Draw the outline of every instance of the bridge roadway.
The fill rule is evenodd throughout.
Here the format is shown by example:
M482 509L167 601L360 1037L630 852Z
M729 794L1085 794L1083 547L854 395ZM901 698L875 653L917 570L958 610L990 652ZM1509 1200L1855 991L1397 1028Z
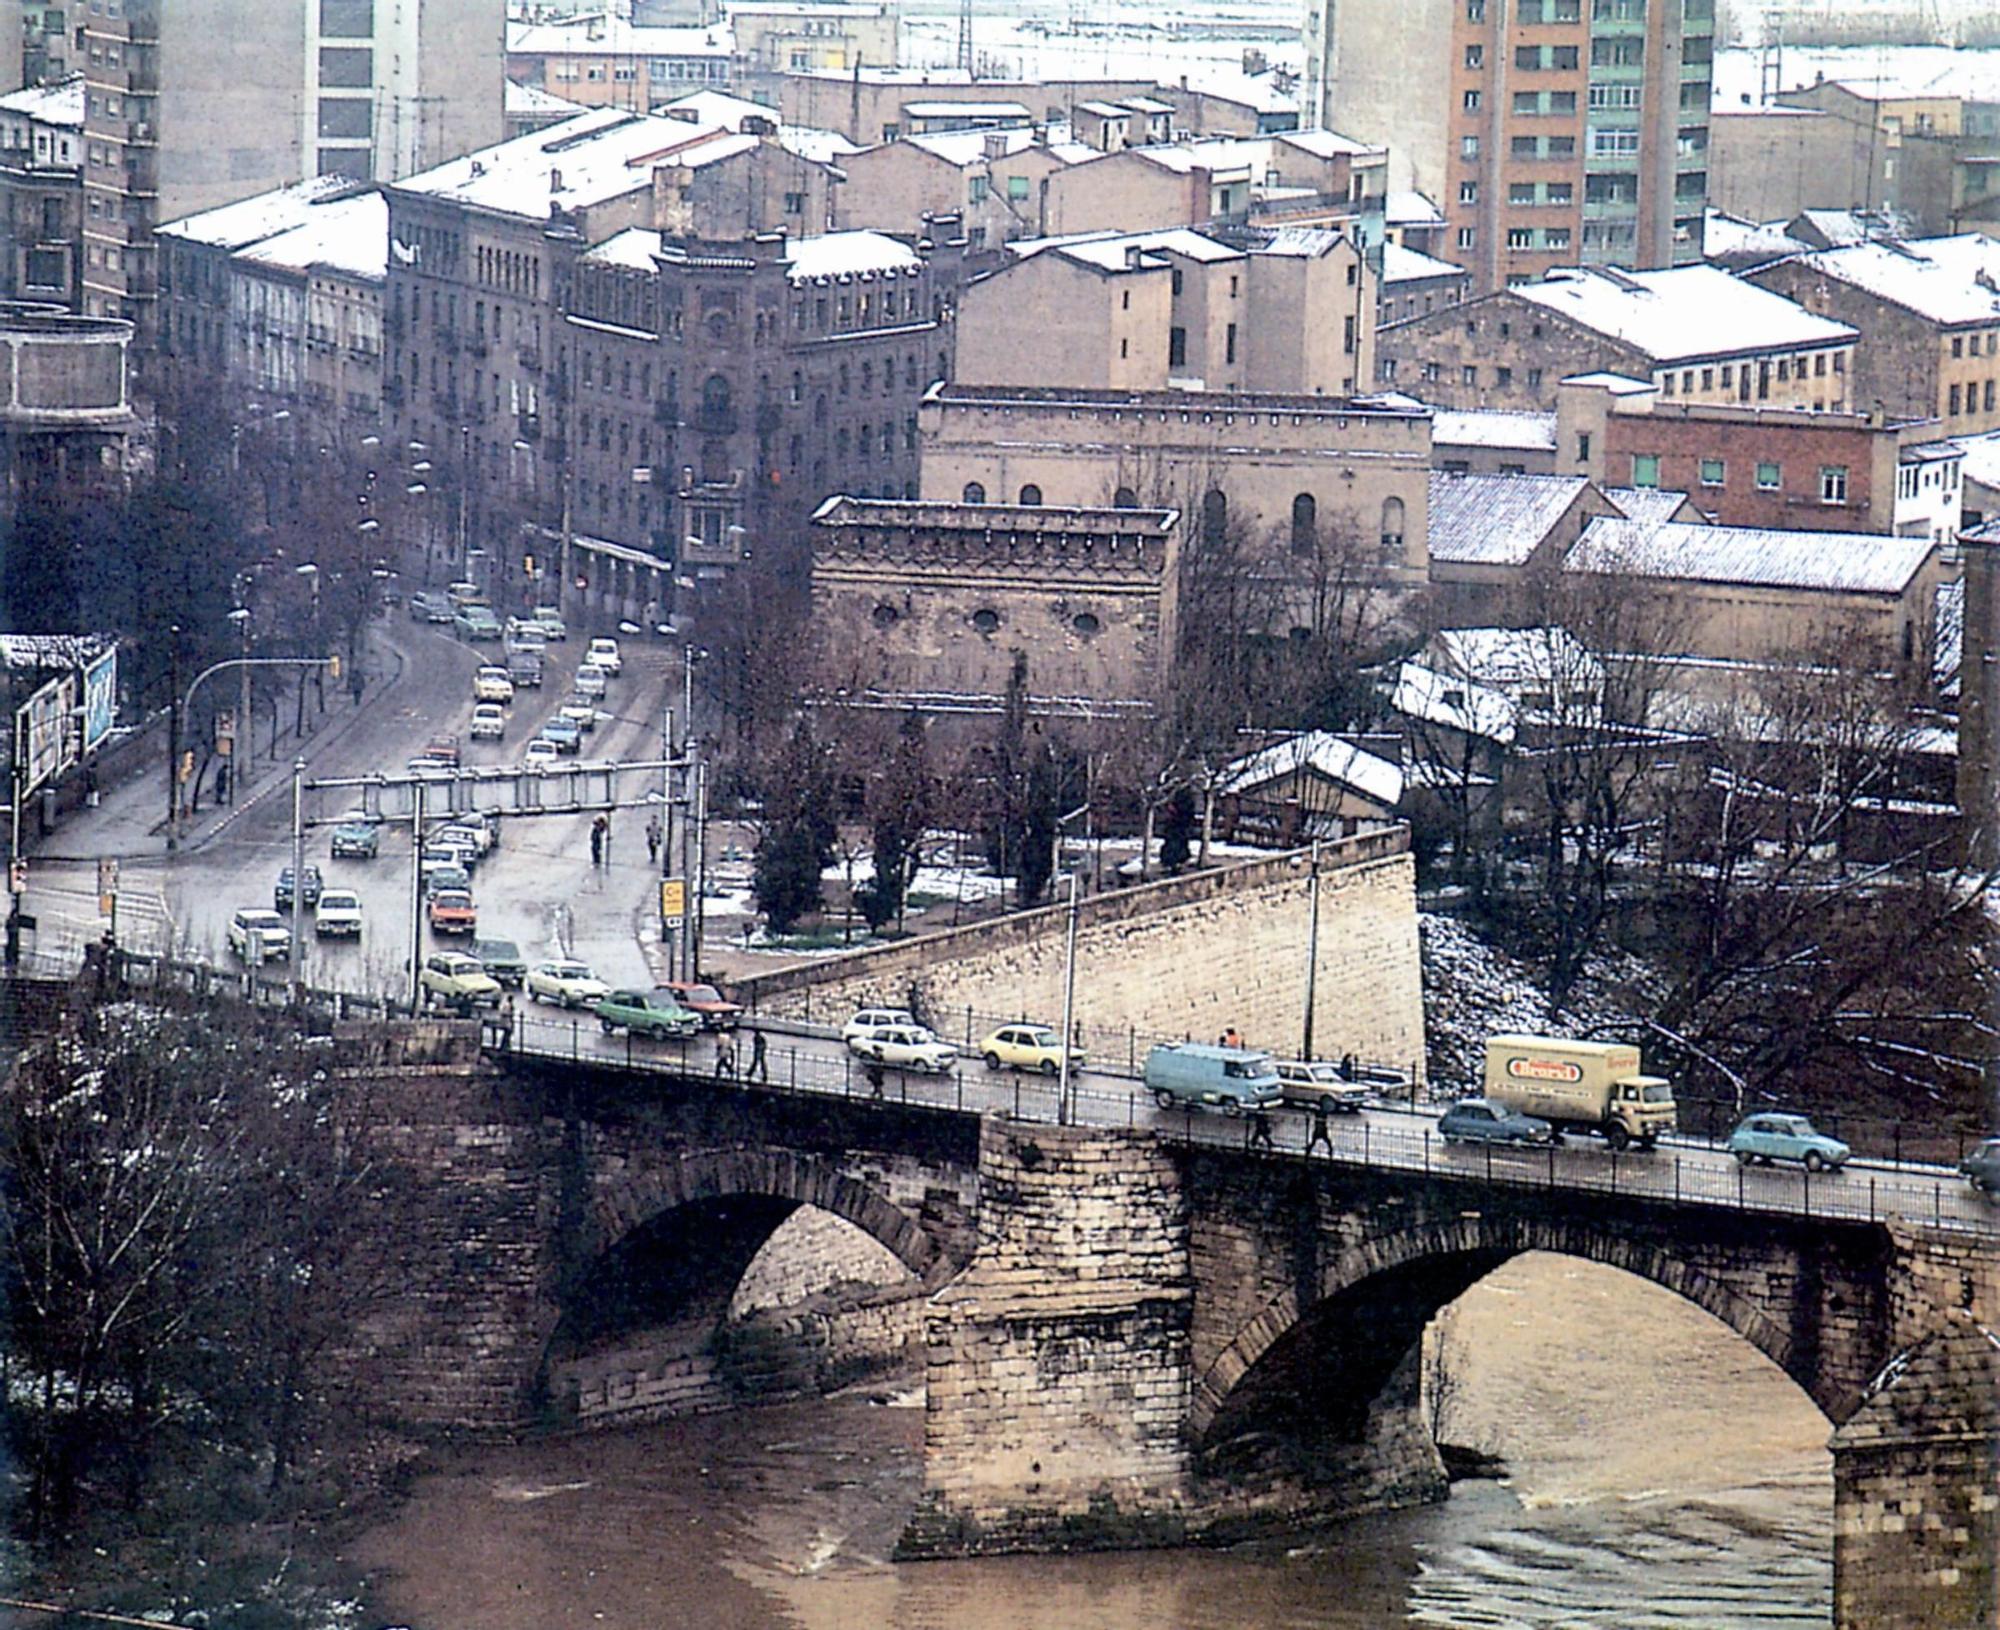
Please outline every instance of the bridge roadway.
M1271 1114L1272 1158L1303 1158L1514 1185L1606 1192L1667 1202L1867 1223L1892 1216L1985 1235L2000 1235L2000 1205L1985 1199L1950 1167L1854 1159L1843 1172L1813 1176L1795 1168L1743 1167L1721 1149L1687 1138L1666 1139L1655 1152L1615 1155L1595 1139L1573 1139L1543 1150L1447 1145L1436 1133L1437 1109L1380 1103L1356 1115L1331 1117L1331 1153L1308 1149L1310 1115L1292 1108ZM512 1027L492 1018L481 1022L488 1051L632 1072L716 1080L716 1039L661 1042L604 1031L593 1016L565 1014L530 1003L516 1010ZM881 1097L898 1104L1051 1123L1060 1121L1057 1082L1049 1077L992 1071L962 1059L955 1073L940 1076L887 1068ZM1248 1149L1249 1123L1209 1110L1160 1111L1137 1077L1088 1069L1073 1084L1074 1118L1079 1125L1152 1129L1170 1138L1215 1147ZM765 1027L769 1089L860 1100L876 1097L865 1068L830 1028L790 1024ZM750 1063L752 1031L736 1036L737 1085Z

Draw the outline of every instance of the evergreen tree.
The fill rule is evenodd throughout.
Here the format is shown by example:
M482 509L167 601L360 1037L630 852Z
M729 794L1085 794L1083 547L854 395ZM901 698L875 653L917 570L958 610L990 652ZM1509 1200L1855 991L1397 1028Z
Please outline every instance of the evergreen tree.
M766 823L753 865L753 891L772 934L788 933L801 918L819 910L822 902L821 877L835 853L835 793L831 772L807 722L801 720L776 764L765 794Z
M901 925L906 894L920 860L920 842L931 818L932 782L926 734L921 718L914 709L905 717L885 771L871 788L872 826L875 872L873 880L857 892L857 901L872 931L879 932L892 920Z
M1192 841L1197 825L1196 803L1191 789L1183 784L1169 797L1164 814L1159 862L1163 870L1169 872L1177 871L1188 863L1192 852Z

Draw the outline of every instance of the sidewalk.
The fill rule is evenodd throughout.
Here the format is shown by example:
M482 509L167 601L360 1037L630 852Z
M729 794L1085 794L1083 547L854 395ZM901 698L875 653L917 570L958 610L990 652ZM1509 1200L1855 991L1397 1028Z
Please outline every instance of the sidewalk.
M102 789L98 807L68 812L49 836L40 837L32 818L24 822L22 846L31 863L88 863L104 856L133 861L165 856L167 730L156 725L154 750L148 751L131 774L114 787ZM244 812L289 784L294 756L314 753L338 741L404 677L406 659L382 627L368 629L370 667L384 676L366 688L358 702L330 698L325 715L308 705L304 738L281 731L275 757L259 761L231 804L205 806L189 814L177 853L190 854L213 842Z

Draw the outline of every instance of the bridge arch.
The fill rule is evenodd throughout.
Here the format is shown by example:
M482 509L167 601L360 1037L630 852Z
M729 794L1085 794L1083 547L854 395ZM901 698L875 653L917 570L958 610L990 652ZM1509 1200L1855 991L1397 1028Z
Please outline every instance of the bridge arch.
M1668 1289L1711 1314L1771 1359L1836 1423L1852 1409L1855 1398L1822 1370L1782 1321L1747 1295L1657 1243L1568 1218L1467 1214L1370 1236L1322 1260L1315 1280L1271 1296L1194 1379L1189 1412L1190 1440L1199 1448L1215 1440L1256 1366L1302 1335L1316 1319L1336 1319L1343 1305L1358 1307L1374 1290L1397 1298L1404 1318L1374 1321L1409 1338L1376 1342L1370 1360L1385 1378L1434 1314L1499 1265L1524 1252L1544 1251L1618 1268Z

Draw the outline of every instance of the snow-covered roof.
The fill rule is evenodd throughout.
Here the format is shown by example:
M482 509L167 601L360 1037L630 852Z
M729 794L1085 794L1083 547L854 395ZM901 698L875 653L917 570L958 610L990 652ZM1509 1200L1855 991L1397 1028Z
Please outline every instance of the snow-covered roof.
M780 143L787 151L812 162L831 165L843 158L862 151L862 146L839 132L808 126L782 125L779 132Z
M1433 471L1429 478L1429 555L1435 563L1522 566L1589 486L1582 476L1455 474Z
M1525 628L1483 627L1440 630L1426 644L1424 654L1439 672L1503 691L1525 688L1600 696L1604 679L1604 664L1566 629L1556 624Z
M1556 448L1557 415L1552 412L1500 410L1437 410L1433 414L1433 446L1467 446L1501 450L1552 451Z
M1294 95L1279 88L1270 75L1249 74L1226 66L1205 63L1189 73L1182 89L1194 94L1211 96L1238 103L1260 113L1283 113L1296 111L1297 100Z
M1658 525L1673 520L1690 497L1687 493L1666 489L1617 487L1604 489L1605 496L1632 520L1650 525Z
M542 130L452 160L392 184L397 192L443 197L498 213L546 220L552 205L575 209L609 201L649 186L655 165L709 162L755 145L757 138L740 136L717 125L700 125L607 107L595 109Z
M988 137L999 145L1002 156L1011 156L1029 148L1047 145L1041 133L1030 126L1016 126L1000 129L926 132L903 138L906 144L918 147L959 168L965 168L988 157ZM1097 150L1085 148L1085 152L1097 157ZM1074 146L1065 142L1064 148Z
M1365 143L1330 130L1316 128L1279 133L1273 139L1286 146L1323 158L1345 155L1350 157L1371 155L1385 151L1381 145Z
M1314 731L1291 737L1236 760L1225 767L1218 790L1223 796L1241 794L1308 771L1351 788L1386 809L1399 804L1403 788L1403 768L1326 731Z
M782 117L778 109L744 98L713 90L703 89L678 98L654 108L654 113L671 117L677 112L683 117L692 116L695 123L706 126L718 126L740 132L746 119L761 119L776 127Z
M913 248L886 234L868 230L854 230L788 240L786 247L789 277L793 282L871 273L916 271L923 261Z
M1605 517L1592 520L1566 559L1566 571L1838 593L1900 594L1935 552L1931 539L1859 533L1794 531L1672 522L1659 525Z
M1807 253L1800 257L1801 264L1938 324L1951 326L2000 323L2000 242L1971 233L1899 244L1861 241L1842 248Z
M315 206L353 191L357 184L350 178L328 175L313 178L170 222L157 228L155 235L232 252L301 225Z
M315 205L300 224L237 250L236 259L286 270L307 271L316 268L329 268L358 279L379 283L386 280L388 245L388 200L378 191L373 190Z
M1422 193L1411 190L1392 190L1386 194L1384 202L1385 224L1394 227L1402 227L1444 224L1444 218L1438 206Z
M1454 676L1442 674L1417 662L1402 662L1389 704L1399 714L1433 724L1448 727L1507 746L1516 739L1518 710L1514 702L1500 692Z
M0 111L18 115L40 123L82 129L86 116L84 75L79 73L64 81L49 85L31 86L0 97Z
M587 111L586 105L558 96L541 87L509 79L505 82L503 96L503 111L507 116L516 117L548 114L567 116Z
M1806 250L1809 246L1790 236L1783 221L1760 223L1739 219L1713 207L1705 212L1703 230L1703 254L1706 259L1717 260L1725 257L1777 259Z
M1980 434L1954 437L1963 454L1961 474L1963 480L1974 481L1989 488L2000 488L2000 431L1991 431Z
M1822 80L1839 84L1860 95L1880 99L1959 97L1976 101L2000 102L2000 51L1928 45L1804 46L1787 40L1782 56L1784 91L1808 88ZM1733 111L1739 100L1759 100L1763 70L1759 50L1718 50L1714 66L1714 102L1717 109Z
M1154 115L1175 113L1174 104L1156 98L1144 96L1130 96L1119 99L1118 105L1136 112Z
M1468 275L1464 268L1394 243L1385 243L1382 248L1383 261L1380 282L1386 286L1404 282L1451 276L1462 277Z
M1859 336L1853 327L1814 314L1786 298L1706 265L1629 272L1600 268L1566 269L1508 291L1519 298L1641 351L1657 365L1675 365L1704 360L1851 344Z
M943 101L920 101L904 103L901 110L906 117L924 119L952 117L1010 119L1026 122L1030 117L1030 110L1025 104L1009 101L992 101L984 102L947 100Z
M649 272L655 269L654 258L661 248L662 234L657 230L633 227L621 231L591 248L581 257L584 262L621 267Z
M650 56L729 55L733 49L732 33L726 24L703 27L640 26L620 17L600 14L552 23L508 22L505 48L509 56L557 54L561 55Z
M1639 379L1612 371L1602 370L1564 377L1560 384L1586 386L1608 391L1615 395L1635 395L1656 390L1656 385L1651 380Z

